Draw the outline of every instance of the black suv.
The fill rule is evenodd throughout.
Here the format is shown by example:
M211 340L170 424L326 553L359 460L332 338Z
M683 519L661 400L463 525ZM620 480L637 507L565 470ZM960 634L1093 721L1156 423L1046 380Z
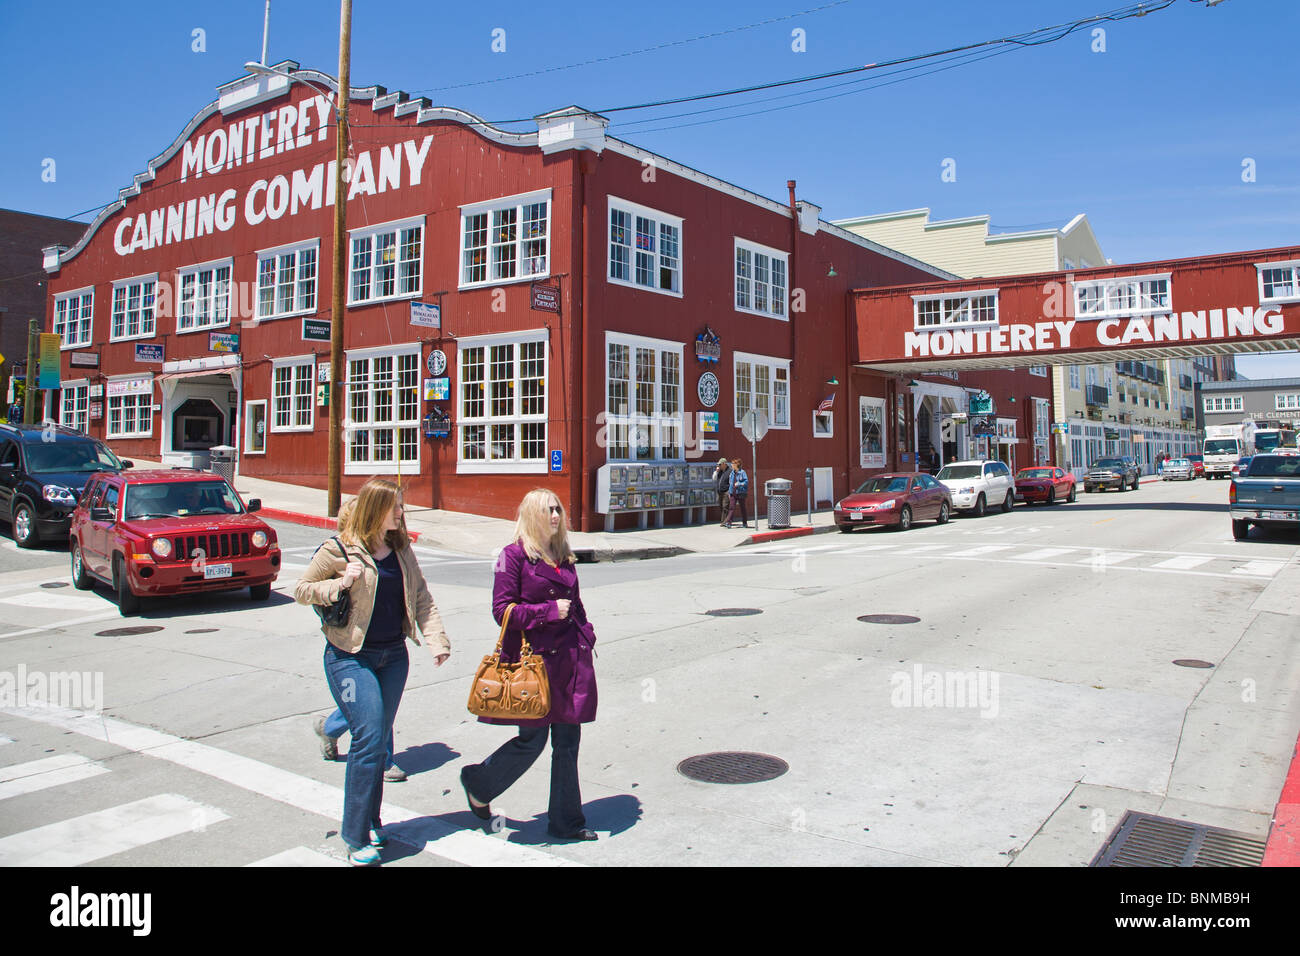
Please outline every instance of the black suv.
M44 540L67 540L71 514L90 476L97 472L116 472L132 466L132 462L121 460L101 442L79 431L50 423L43 425L0 424L0 521L10 521L13 539L22 548L32 548Z
M1110 487L1117 487L1121 492L1130 487L1134 490L1138 489L1140 471L1134 459L1128 456L1112 456L1097 460L1084 476L1084 490L1088 493Z

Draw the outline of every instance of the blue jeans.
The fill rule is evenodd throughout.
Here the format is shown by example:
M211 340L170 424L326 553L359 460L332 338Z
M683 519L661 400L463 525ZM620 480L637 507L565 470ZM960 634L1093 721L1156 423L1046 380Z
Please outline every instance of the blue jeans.
M341 735L349 730L348 723L341 710L337 708L332 714L324 720L323 733L327 736L337 740ZM386 745L386 761L385 766L386 770L394 766L394 758L393 731L390 725Z
M469 790L477 800L490 803L507 790L535 761L545 747L549 728L552 747L548 831L555 835L565 836L585 828L577 765L581 728L579 724L554 724L547 726L518 728L518 736L506 743L481 763L464 768L464 778Z
M350 848L357 849L369 844L369 829L379 827L383 788L384 754L409 671L409 658L404 644L381 650L362 650L350 655L327 643L324 654L324 667L331 692L346 721L352 738L347 757L341 837Z

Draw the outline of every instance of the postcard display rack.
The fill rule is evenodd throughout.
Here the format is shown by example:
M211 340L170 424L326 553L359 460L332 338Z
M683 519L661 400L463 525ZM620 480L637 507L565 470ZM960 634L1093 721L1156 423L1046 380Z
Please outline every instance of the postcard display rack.
M600 467L597 474L596 511L605 515L605 531L613 530L615 516L626 513L637 513L641 529L647 528L652 514L657 527L663 527L665 512L673 510L684 510L683 524L704 523L707 519L707 508L717 504L717 494L714 487L712 464L650 463L646 464L607 464Z

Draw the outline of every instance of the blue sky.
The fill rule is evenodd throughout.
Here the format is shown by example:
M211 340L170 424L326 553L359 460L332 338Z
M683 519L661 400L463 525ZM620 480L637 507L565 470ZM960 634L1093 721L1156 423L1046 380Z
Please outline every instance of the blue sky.
M611 134L782 201L787 178L830 219L927 206L936 219L989 213L995 232L1062 224L1085 211L1108 257L1123 262L1295 244L1300 240L1300 101L1294 74L1300 7L1294 0L1226 0L1218 5L1181 0L1145 17L1083 28L1057 43L1026 48L874 89L861 88L894 76L810 93L803 87L638 113L612 113ZM412 91L496 121L524 117L574 103L600 109L814 74L1004 36L1120 8L1125 0L932 0L904 3L869 0L756 0L748 4L659 1L653 4L567 3L428 4L409 0L354 0L352 83ZM124 186L261 50L263 0L70 2L54 5L8 0L0 7L0 50L11 90L0 108L0 206L66 218L112 201ZM337 71L338 5L324 0L272 0L269 62L291 59L333 74ZM1241 360L1246 375L1300 375L1300 357ZM945 159L955 160L956 181L941 181ZM717 121L796 102L795 108ZM496 29L504 30L504 52L492 51ZM726 104L722 112L667 117ZM195 52L194 30L202 30L203 52ZM796 52L795 29L803 31L803 52ZM817 89L859 77L808 84ZM755 102L800 89L796 97ZM52 158L55 181L42 180Z

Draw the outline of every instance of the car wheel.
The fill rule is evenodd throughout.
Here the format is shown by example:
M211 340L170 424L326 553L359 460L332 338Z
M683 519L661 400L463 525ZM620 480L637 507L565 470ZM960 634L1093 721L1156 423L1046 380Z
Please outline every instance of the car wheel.
M1055 492L1054 488L1050 488L1049 493L1046 500L1046 506L1053 506L1056 502Z
M114 582L118 597L119 611L122 616L134 616L140 612L140 598L131 590L128 576L122 560L119 556L114 562Z
M1136 491L1139 487L1139 478L1135 476L1132 482L1131 490Z
M899 521L895 529L902 532L909 530L911 526L912 516L910 507L904 506L900 513Z
M984 517L987 512L987 507L984 493L980 493L975 506L973 510L975 517Z
M1232 519L1232 530L1234 539L1239 541L1248 540L1250 523L1246 520Z
M945 524L949 522L950 518L950 508L948 502L944 501L941 506L937 520L937 524Z
M78 542L74 537L70 544L70 557L72 582L75 588L81 590L90 590L93 586L93 581L86 572L83 563L83 554Z
M1009 513L1014 506L1014 496L1012 492L1008 491L1002 505L1002 509L1003 513Z
M1071 485L1069 493L1067 499L1067 503L1074 503L1077 499L1077 485Z
M37 527L35 513L29 504L22 502L15 507L12 520L12 531L13 539L20 548L32 548L39 544L39 533Z
M851 526L847 525L839 525L838 529L840 533L849 533L853 530Z
M270 598L271 584L268 582L260 585L253 585L249 587L250 597L252 601L264 601Z

